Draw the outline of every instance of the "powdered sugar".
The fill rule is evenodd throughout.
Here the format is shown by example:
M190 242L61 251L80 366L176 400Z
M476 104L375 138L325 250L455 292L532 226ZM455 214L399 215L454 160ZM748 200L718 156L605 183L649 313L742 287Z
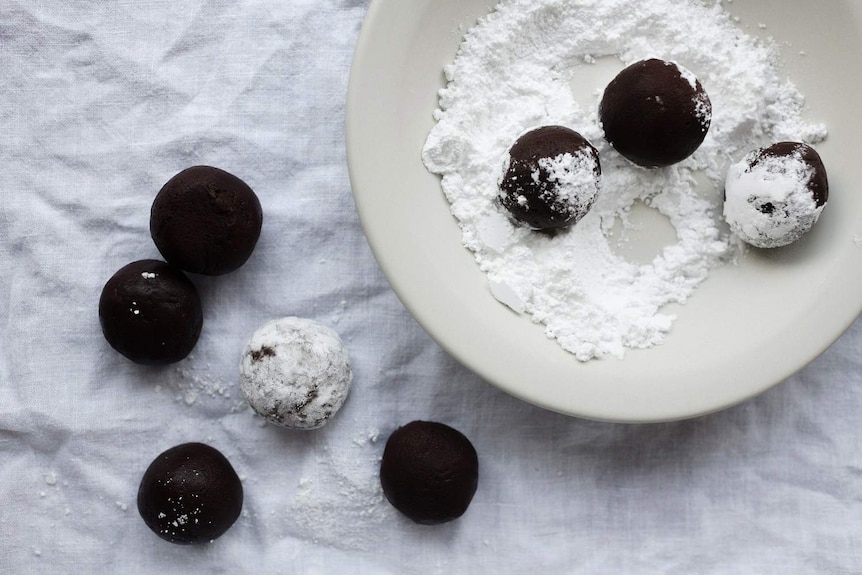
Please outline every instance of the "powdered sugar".
M609 355L622 357L626 348L644 348L662 342L675 317L661 311L666 304L686 301L712 268L732 257L732 244L717 215L727 164L764 140L793 140L815 142L825 137L825 127L801 120L803 99L794 86L777 73L775 46L743 34L719 4L704 4L698 1L658 0L647 3L630 0L506 0L468 32L454 62L444 69L449 83L441 92L435 125L422 152L427 169L443 176L442 187L460 224L464 245L475 252L477 264L488 276L491 294L517 312L526 312L564 347L582 360ZM602 85L596 85L591 99L577 101L573 89L594 65L621 67L649 56L677 62L703 85L713 105L712 125L702 146L687 160L665 169L647 170L634 167L605 143L596 113ZM590 212L573 227L552 237L512 224L497 203L499 167L517 136L530 128L553 124L568 126L588 139L600 152L603 176L601 191ZM638 200L667 217L676 230L676 241L660 250L648 264L633 263L618 255L609 235L620 222L628 226L629 211ZM699 172L711 182L705 188L696 184Z
M597 168L597 163L591 154L580 151L574 154L567 153L551 158L542 158L538 160L538 167L546 172L548 182L555 184L557 200L565 205L564 211L568 213L578 213L586 211L592 205L599 190L598 180L595 175ZM538 183L540 176L540 171L536 169L533 173L533 179Z

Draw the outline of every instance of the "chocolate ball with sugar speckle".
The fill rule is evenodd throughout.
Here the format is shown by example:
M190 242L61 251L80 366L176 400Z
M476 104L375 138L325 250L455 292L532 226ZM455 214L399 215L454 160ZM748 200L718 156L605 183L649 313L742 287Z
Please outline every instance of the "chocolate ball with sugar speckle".
M268 322L255 331L246 346L240 364L240 389L253 410L270 422L285 427L310 430L322 427L340 410L348 395L353 377L347 352L339 336L331 329L312 320L295 317L286 317Z
M259 239L263 217L261 205L257 196L243 180L226 171L210 166L193 166L178 173L161 188L152 204L150 220L151 236L163 257L170 263L188 272L207 275L221 275L236 270L249 259Z
M426 421L414 421L395 430L387 440L380 468L380 478L383 491L389 502L402 513L417 523L431 525L452 521L465 513L478 487L478 456L471 442L459 431L442 423Z
M177 362L188 356L196 344L202 329L203 317L201 302L194 284L178 269L164 262L156 260L141 260L129 264L117 271L106 283L101 294L98 310L101 327L106 340L115 350L136 363L151 365L161 365Z
M675 62L652 58L633 63L621 71L605 88L599 107L599 117L606 139L615 150L632 162L642 167L653 168L668 166L684 160L696 151L705 138L711 123L712 105L707 93L695 75Z
M571 226L585 216L597 198L600 186L601 168L597 150L577 132L566 127L553 125L541 127L531 130L519 137L510 149L499 184L499 201L513 219L537 230L552 230Z
M167 450L154 459L143 475L138 492L137 504L140 515L148 527L161 538L172 543L183 544L207 543L223 535L234 523L241 513L243 500L243 488L239 477L225 456L215 448L201 443L185 443Z
M811 229L817 221L828 200L828 180L825 167L818 153L809 145L798 142L779 142L770 146L753 151L728 169L725 185L724 216L734 234L750 245L761 248L772 248L785 246L797 241Z

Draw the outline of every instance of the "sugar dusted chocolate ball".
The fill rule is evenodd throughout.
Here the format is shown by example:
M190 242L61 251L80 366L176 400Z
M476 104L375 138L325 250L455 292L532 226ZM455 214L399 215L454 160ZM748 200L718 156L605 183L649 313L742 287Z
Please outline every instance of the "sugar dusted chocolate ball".
M417 523L431 525L451 521L461 516L469 506L478 485L478 456L471 442L460 432L442 423L423 421L414 421L394 431L387 440L380 470L381 483L385 496L394 507Z
M585 215L593 204L599 192L601 170L598 153L594 147L577 132L562 126L545 126L530 131L519 137L510 150L499 185L499 201L514 219L536 230L553 230L573 225Z
M634 63L623 70L607 85L600 103L599 116L607 140L616 151L635 164L649 168L663 167L679 162L690 156L702 143L710 126L712 111L711 103L703 87L694 74L674 62L657 59L648 59Z
M328 327L306 318L286 317L268 322L256 330L247 344L241 358L239 382L242 393L254 411L270 422L280 426L301 429L316 429L326 424L340 410L348 395L353 377L347 352L338 334Z
M108 342L115 350L136 363L154 365L168 364L182 360L192 351L199 337L203 321L202 306L195 286L180 270L159 260L141 260L126 265L115 273L104 286L99 303L99 318L103 333Z
M734 234L750 245L762 248L780 247L795 242L811 229L818 219L828 199L828 180L825 168L819 155L811 146L796 142L781 142L753 151L729 168L725 185L724 215Z
M224 455L214 448L200 443L185 443L169 449L157 457L150 465L144 474L138 492L137 503L139 512L147 526L161 538L176 544L192 544L209 542L223 535L239 517L243 501L243 490L241 482L234 469Z
M159 251L168 262L188 272L209 275L220 275L236 270L249 259L259 238L262 225L262 210L258 198L249 186L239 178L218 168L207 166L195 166L182 171L169 180L158 193L151 208L150 229L152 237Z

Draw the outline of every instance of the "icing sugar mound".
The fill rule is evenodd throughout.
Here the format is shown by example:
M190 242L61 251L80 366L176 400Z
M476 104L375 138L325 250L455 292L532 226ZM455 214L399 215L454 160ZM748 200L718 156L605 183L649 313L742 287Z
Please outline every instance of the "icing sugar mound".
M340 408L346 399L352 380L352 374L346 351L338 335L328 327L307 319L287 317L266 323L253 334L244 351L240 366L240 388L252 409L267 420L281 426L304 429L315 429L324 425Z
M626 348L646 348L662 343L675 318L661 309L669 303L684 303L713 268L732 258L735 245L719 225L720 188L731 159L765 141L791 140L814 143L826 137L825 126L802 121L803 98L794 85L778 74L776 46L744 34L719 4L691 0L505 0L468 31L454 61L443 69L449 84L440 91L436 121L422 152L427 169L442 176L442 187L462 231L462 240L488 278L491 293L501 302L545 325L546 334L582 361L605 356L623 357ZM650 57L672 60L699 79L713 104L711 127L698 151L684 161L664 169L646 170L631 165L605 143L596 113L602 86L596 86L595 100L582 108L571 89L588 68L606 56L624 65ZM536 125L563 125L581 133L602 155L602 189L590 212L571 229L550 237L510 223L496 201L499 165L518 135ZM615 253L608 238L616 223L624 223L637 200L667 216L678 238L645 266L629 262ZM706 197L697 187L699 175L712 183Z
M741 161L731 166L728 171L724 214L733 232L742 239L753 246L764 248L780 247L794 242L811 229L819 217L825 204L818 206L809 187L815 169L803 159L801 151L797 151L788 156L766 157L760 158L758 152L752 152ZM760 160L753 166L754 160Z

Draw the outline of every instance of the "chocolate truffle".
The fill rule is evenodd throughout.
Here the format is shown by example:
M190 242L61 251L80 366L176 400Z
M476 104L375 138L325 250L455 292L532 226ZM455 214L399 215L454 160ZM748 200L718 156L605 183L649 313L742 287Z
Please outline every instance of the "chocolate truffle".
M818 219L828 199L828 181L826 171L819 154L811 147L803 143L791 142L781 142L753 151L729 168L725 186L724 215L734 234L749 244L761 248L781 247L794 242L810 230Z
M648 59L634 63L623 70L607 85L600 103L599 116L607 140L616 151L635 164L648 168L663 167L679 162L691 155L702 143L710 126L712 110L710 101L701 84L694 74L675 63L658 59Z
M332 329L311 320L294 317L286 317L266 323L254 333L245 348L240 365L240 389L253 410L270 422L281 426L302 429L316 429L326 424L342 406L348 394L353 379L347 353L338 335Z
M152 237L159 251L168 262L188 272L209 275L221 275L232 271L243 265L251 255L258 240L262 224L262 210L258 198L249 186L239 178L225 171L209 166L195 166L182 171L169 180L158 193L151 208L150 229Z
M142 260L128 264L115 273L104 286L99 303L99 317L103 333L109 344L120 353L136 363L154 365L166 364L180 361L192 351L200 335L203 319L201 303L195 286L181 271L161 261L155 260Z
M442 423L423 421L414 421L392 432L385 447L380 470L380 479L385 496L394 507L417 523L431 525L451 521L461 516L467 509L477 488L478 480L478 460L476 451L470 441L458 431Z
M161 538L177 544L192 544L209 542L219 537L227 531L240 515L243 501L243 490L240 479L224 455L214 448L200 443L185 443L167 450L157 457L150 465L144 474L138 492L137 503L139 512L147 526Z
M504 172L499 184L499 200L514 219L536 230L553 230L573 225L586 214L596 199L599 189L601 170L598 153L594 147L577 132L562 126L544 126L525 133L514 143L504 164Z

